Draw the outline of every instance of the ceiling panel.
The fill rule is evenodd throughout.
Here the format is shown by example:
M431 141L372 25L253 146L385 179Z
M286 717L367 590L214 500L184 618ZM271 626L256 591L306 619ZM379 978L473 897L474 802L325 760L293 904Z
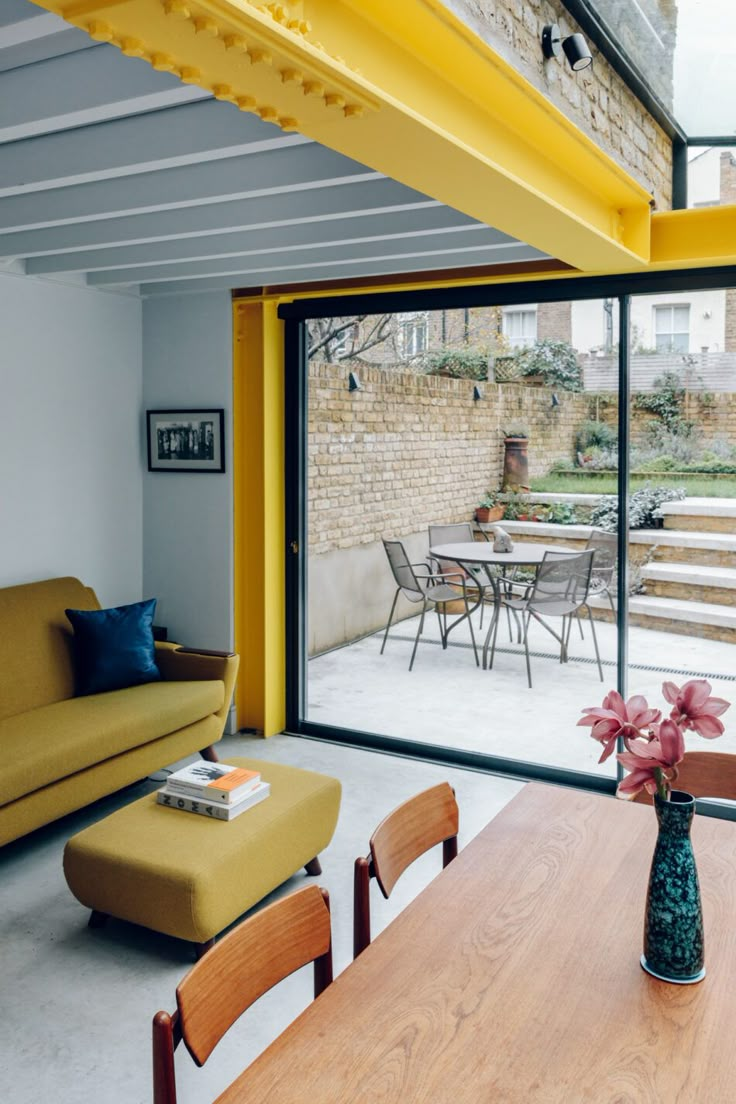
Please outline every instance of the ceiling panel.
M135 58L126 57L112 45L101 45L26 0L0 0L0 267L29 278L65 280L129 294L158 295L261 284L294 283L536 259L543 254L296 133L287 133Z

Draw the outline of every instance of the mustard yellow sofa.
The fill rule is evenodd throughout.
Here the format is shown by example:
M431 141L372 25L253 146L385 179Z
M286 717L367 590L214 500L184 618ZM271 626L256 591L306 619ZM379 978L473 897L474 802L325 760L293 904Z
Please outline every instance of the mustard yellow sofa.
M0 846L133 782L162 767L191 754L208 749L222 737L238 668L238 656L181 649L175 644L156 644L156 660L163 680L105 693L74 697L73 635L64 611L68 608L95 610L101 607L93 591L74 578L68 577L0 589Z

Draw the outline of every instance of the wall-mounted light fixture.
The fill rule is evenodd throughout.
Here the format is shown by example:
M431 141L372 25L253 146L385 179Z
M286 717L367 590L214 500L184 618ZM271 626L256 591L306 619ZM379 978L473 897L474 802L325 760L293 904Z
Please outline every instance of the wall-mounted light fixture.
M473 388L473 400L478 401L483 399L483 393L480 387L476 384Z
M548 24L543 28L542 37L542 48L544 56L549 59L558 56L563 50L573 71L579 71L589 66L592 62L592 56L587 43L583 35L579 32L562 39L559 26L555 24Z
M351 392L362 389L362 386L356 373L351 371L348 378L349 386L349 391Z
M551 399L551 408L558 408L560 405L560 400L556 392L552 392Z

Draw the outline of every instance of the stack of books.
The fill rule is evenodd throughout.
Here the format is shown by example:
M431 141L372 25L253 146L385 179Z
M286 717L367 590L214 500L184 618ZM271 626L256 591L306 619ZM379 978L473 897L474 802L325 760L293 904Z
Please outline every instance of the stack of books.
M259 772L220 763L213 763L202 760L172 773L164 786L157 794L157 802L161 805L226 821L231 820L269 796L271 786L262 780Z

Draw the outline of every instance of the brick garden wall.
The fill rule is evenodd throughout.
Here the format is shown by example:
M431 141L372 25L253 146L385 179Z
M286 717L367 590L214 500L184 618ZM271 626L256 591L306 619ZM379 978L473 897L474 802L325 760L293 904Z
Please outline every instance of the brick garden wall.
M706 447L709 442L725 441L736 445L736 392L687 392L683 411L685 418L694 422L699 441ZM637 410L632 403L631 420L631 439L634 446L646 443L648 426L658 420L646 411ZM597 406L597 417L615 426L618 419L618 400L615 394L598 395ZM596 416L596 398L592 399L593 416Z
M310 364L309 423L309 451L310 555L414 532L432 522L471 520L475 506L487 490L498 488L502 474L504 426L523 421L530 429L530 476L546 474L555 458L574 455L574 436L579 423L588 416L588 397L559 391L560 407L551 407L551 389L511 384L482 383L483 400L474 402L472 381L422 375L410 372L363 367L359 371L361 391L348 391L348 366Z

